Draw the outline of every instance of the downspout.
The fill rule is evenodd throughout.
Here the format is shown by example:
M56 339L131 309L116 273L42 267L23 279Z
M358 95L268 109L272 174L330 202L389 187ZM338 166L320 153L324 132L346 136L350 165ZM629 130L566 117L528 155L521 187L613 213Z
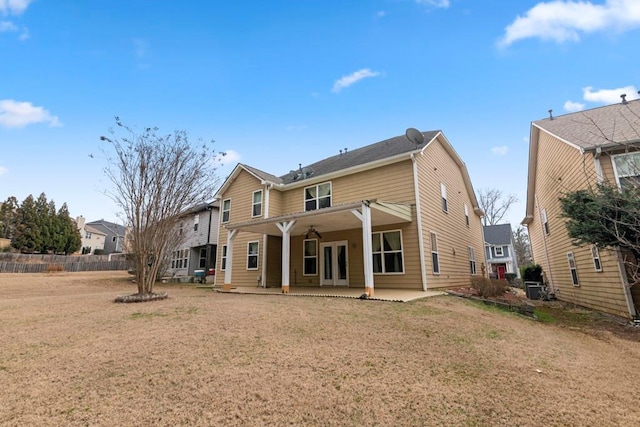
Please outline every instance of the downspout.
M636 320L637 314L633 301L633 299L630 288L628 278L624 264L623 257L620 248L616 248L614 252L617 266L619 272L624 295L630 317ZM594 156L594 162L597 178L599 184L604 182L604 176L602 170L600 159L602 152L602 148L597 146Z
M419 250L422 285L423 291L427 291L427 279L425 259L425 255L424 240L422 224L421 207L419 192L419 187L417 163L417 159L415 158L415 154L411 153L411 157L413 169L414 189L416 205L416 212L418 231Z
M538 201L537 194L535 194L534 197L535 201L535 205L537 206L540 220L540 224L542 233L543 246L548 269L549 273L549 284L551 285L551 289L554 293L556 290L553 281L553 275L550 262L546 238L546 233L544 228L544 224L542 222L542 215Z

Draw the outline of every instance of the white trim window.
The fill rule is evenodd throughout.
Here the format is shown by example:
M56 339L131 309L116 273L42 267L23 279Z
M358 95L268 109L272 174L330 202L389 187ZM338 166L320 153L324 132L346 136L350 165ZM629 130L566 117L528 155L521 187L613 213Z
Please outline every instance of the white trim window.
M640 188L640 152L633 152L622 154L612 156L614 167L614 172L618 186L622 191L631 188Z
M542 209L541 212L541 218L545 234L548 235L550 235L550 231L549 224L548 222L546 209Z
M468 205L465 202L464 206L465 222L467 227L471 226L470 225L470 221Z
M318 239L305 239L303 242L303 276L316 276L318 273Z
M401 229L392 231L388 231L372 233L372 244L373 272L376 274L404 274L404 263L402 237Z
M469 257L470 271L471 275L475 275L477 274L475 256L474 248L470 246L468 248Z
M262 209L263 191L262 190L258 190L253 192L252 199L252 217L258 217L262 215Z
M495 257L503 257L504 255L503 247L501 246L496 246L494 247Z
M194 225L193 230L196 231L198 230L199 224L199 214L196 214L194 217Z
M224 199L222 203L222 213L221 215L222 223L226 223L230 221L230 219L231 199Z
M568 252L567 254L567 258L571 275L572 280L572 284L575 286L579 286L579 281L577 271L577 266L575 260L574 253L572 252Z
M594 268L596 272L601 272L603 271L600 257L598 247L592 244L591 248L591 252L594 264Z
M446 185L443 183L441 183L441 192L442 204L442 208L443 212L448 213L447 193Z
M332 194L331 181L304 188L304 200L305 204L304 211L311 211L324 208L331 207L332 203Z
M172 259L171 268L176 269L188 269L189 253L189 249L180 249L182 250L172 251Z
M431 250L433 269L433 274L436 275L440 274L439 255L438 251L437 236L435 232L430 232Z
M207 253L207 249L205 248L200 248L199 251L199 269L203 269L206 267Z
M220 270L223 271L227 270L226 269L227 261L227 245L223 245L222 247L221 254L221 266Z
M252 241L247 243L247 265L246 270L258 270L259 248L259 241Z

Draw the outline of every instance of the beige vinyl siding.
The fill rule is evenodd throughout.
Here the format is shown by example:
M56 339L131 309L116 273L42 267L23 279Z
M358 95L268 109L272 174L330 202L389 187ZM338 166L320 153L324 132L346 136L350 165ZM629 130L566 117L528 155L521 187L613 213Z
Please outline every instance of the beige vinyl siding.
M582 154L579 150L542 131L539 136L536 179L535 186L537 198L532 222L529 226L529 233L535 262L542 266L548 280L558 291L558 297L563 300L617 315L629 316L615 255L609 251L599 250L603 272L595 272L590 246L575 247L572 243L566 231L566 220L561 217L561 208L559 199L563 192L586 188L589 183L593 184L597 181L593 156L589 153ZM568 251L574 253L579 281L579 286L573 286L567 256ZM544 235L541 223L540 210L545 208L550 231L550 235ZM609 174L604 160L602 164L605 175ZM545 238L547 251L545 252Z
M483 265L486 269L486 263L482 232L481 218L474 213L472 199L465 186L461 169L444 148L440 140L435 140L425 150L422 155L417 156L423 235L428 289L469 285L471 276L468 247L474 247L477 274L481 276ZM430 233L435 232L437 237L440 271L438 275L433 274ZM445 184L447 192L448 213L442 211L441 183ZM467 227L464 208L465 202L469 207L469 227Z
M258 278L262 274L263 254L264 247L262 235L239 231L233 242L232 273L232 285L256 286ZM253 192L264 188L258 179L246 171L242 170L224 193L220 195L220 200L231 199L230 223L252 220L252 198ZM247 270L247 245L249 241L259 241L258 270ZM228 232L223 223L219 230L219 246L227 245ZM224 271L216 276L216 284L222 285L224 281ZM217 265L221 265L222 250L217 253Z
M382 201L414 204L413 179L411 160L401 162L392 164L342 177L329 180L308 180L310 186L325 182L331 182L332 188L332 206L357 201L372 199ZM284 202L284 213L299 212L304 211L304 185L285 192L283 196Z
M283 193L275 188L271 188L269 191L269 205L268 209L269 211L267 217L274 217L279 216L285 214L283 210Z

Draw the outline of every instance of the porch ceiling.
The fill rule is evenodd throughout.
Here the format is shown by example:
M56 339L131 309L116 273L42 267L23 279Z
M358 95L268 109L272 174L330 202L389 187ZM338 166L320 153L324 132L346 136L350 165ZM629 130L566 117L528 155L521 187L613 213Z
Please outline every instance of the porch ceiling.
M335 231L358 228L362 228L362 222L351 212L355 209L360 209L363 203L368 203L371 208L372 227L408 222L412 221L411 205L387 202L364 201L350 203L312 211L290 214L264 219L259 219L240 223L226 224L225 227L230 230L235 230L278 236L283 235L276 224L281 222L297 220L291 231L292 236L305 234L311 226L320 234Z

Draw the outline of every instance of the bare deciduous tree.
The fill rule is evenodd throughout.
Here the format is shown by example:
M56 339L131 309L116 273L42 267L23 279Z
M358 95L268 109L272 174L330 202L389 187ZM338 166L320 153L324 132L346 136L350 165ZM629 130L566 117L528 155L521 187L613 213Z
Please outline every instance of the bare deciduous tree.
M518 266L524 266L529 264L532 262L532 258L530 242L528 234L525 227L521 226L517 226L519 227L513 232L514 248L516 255L516 259Z
M178 131L165 135L158 135L158 128L144 128L141 132L124 124L116 117L116 130L110 129L110 137L102 136L101 140L109 143L111 150L104 150L107 157L106 176L114 186L105 192L122 209L129 232L129 246L138 289L137 294L119 298L123 301L144 301L167 296L153 294L154 285L163 262L174 248L177 238L177 225L182 212L206 200L210 200L219 181L216 172L216 154L208 144L201 141L199 147L189 142L186 131Z
M517 197L514 195L510 195L505 198L501 190L493 188L479 189L479 203L480 207L484 212L483 225L496 225L504 218L511 206L518 201Z

